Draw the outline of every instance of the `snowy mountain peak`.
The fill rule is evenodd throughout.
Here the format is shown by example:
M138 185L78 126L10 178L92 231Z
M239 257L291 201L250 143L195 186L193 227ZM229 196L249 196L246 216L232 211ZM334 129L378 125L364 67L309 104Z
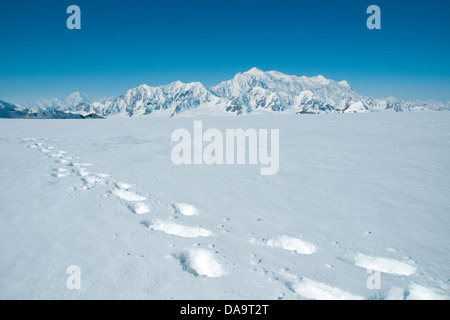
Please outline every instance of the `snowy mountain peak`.
M316 81L320 84L325 86L330 84L331 80L328 79L321 75L317 75L319 76L312 77L311 79Z
M74 107L81 103L85 102L86 103L90 103L91 101L89 97L85 94L79 92L75 92L71 94L65 99L65 101L66 105L70 107Z
M338 82L338 84L345 88L350 89L351 87L349 83L345 80L341 80L343 81Z
M151 87L146 84L141 84L141 85L135 88L129 90L137 89L144 90L149 90Z
M183 81L178 80L173 82L169 85L177 86L181 86L185 84L186 83L181 82Z
M253 69L248 70L248 71L243 73L243 74L248 75L264 75L265 73L265 72L255 67L251 68Z

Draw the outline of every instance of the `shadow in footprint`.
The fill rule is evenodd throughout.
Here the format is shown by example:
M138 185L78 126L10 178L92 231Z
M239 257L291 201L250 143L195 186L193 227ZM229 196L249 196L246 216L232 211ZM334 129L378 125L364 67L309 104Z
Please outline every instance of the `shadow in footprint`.
M148 220L144 220L139 223L147 228L149 228L151 226L151 222Z
M200 276L193 268L192 269L189 263L189 253L187 252L180 252L182 253L172 254L172 255L180 264L182 268L182 270L187 272L195 276L196 277L200 277ZM201 276L201 277L205 277L203 276Z

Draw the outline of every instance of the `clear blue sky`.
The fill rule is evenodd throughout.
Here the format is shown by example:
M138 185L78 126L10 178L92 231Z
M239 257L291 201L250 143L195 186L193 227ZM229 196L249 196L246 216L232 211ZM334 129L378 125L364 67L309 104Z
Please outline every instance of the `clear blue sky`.
M347 80L358 93L378 97L393 96L412 99L432 99L445 102L450 100L450 0L318 0L314 1L290 0L175 0L126 0L121 1L107 0L16 0L0 2L0 99L20 103L41 97L64 97L74 91L85 92L94 99L119 95L128 89L142 84L161 85L177 80L185 82L200 81L209 87L255 66L264 70L276 70L289 74L312 76L320 74L335 80ZM382 12L382 30L367 30L366 25L366 8L372 4L380 5ZM68 30L66 9L71 3L81 7L82 30Z

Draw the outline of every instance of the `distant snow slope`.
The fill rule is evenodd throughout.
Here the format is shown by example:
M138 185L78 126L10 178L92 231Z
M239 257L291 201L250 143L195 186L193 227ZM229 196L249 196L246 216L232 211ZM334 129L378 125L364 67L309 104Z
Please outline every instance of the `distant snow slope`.
M36 113L48 111L68 111L72 109L80 104L84 103L88 103L88 104L92 102L88 96L79 92L74 92L64 99L60 98L55 98L47 99L43 98L21 106L21 109L29 112Z
M385 113L331 114L303 117L285 114L248 117L222 117L214 116L166 118L110 119L99 121L59 120L0 120L0 253L0 299L131 299L448 299L450 295L449 240L450 214L450 113ZM203 128L276 128L280 130L280 167L277 176L260 176L259 165L174 165L171 161L171 133L178 128L193 130L193 120L203 120ZM69 290L66 285L69 275L66 269L73 264L81 269L81 290ZM380 287L372 287L374 277L378 276Z
M0 118L18 118L25 117L25 113L19 110L19 109L16 105L0 100Z
M102 117L95 114L81 114L55 110L47 111L31 112L20 110L17 106L0 101L0 118L30 119L97 119Z
M13 104L0 100L0 118L32 119L97 119L102 117L94 113L86 113L82 114L70 112L68 108L65 107L61 108L54 107L42 108L35 108L29 109ZM72 99L77 99L77 95L71 95Z

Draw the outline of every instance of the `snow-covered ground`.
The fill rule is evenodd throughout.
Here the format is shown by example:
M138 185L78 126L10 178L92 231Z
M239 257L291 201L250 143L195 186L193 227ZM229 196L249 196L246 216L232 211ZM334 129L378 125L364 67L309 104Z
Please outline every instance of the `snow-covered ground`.
M447 299L450 295L450 112L388 113L362 114L295 115L205 116L171 118L153 117L129 119L87 120L0 120L0 299L33 298L82 299L86 298L205 299ZM280 129L280 165L278 175L262 176L258 165L176 165L171 162L171 133L180 127L193 131L193 120L203 120L203 128L231 129L235 128ZM73 264L81 269L81 289L69 290L66 283L70 275L66 271Z

